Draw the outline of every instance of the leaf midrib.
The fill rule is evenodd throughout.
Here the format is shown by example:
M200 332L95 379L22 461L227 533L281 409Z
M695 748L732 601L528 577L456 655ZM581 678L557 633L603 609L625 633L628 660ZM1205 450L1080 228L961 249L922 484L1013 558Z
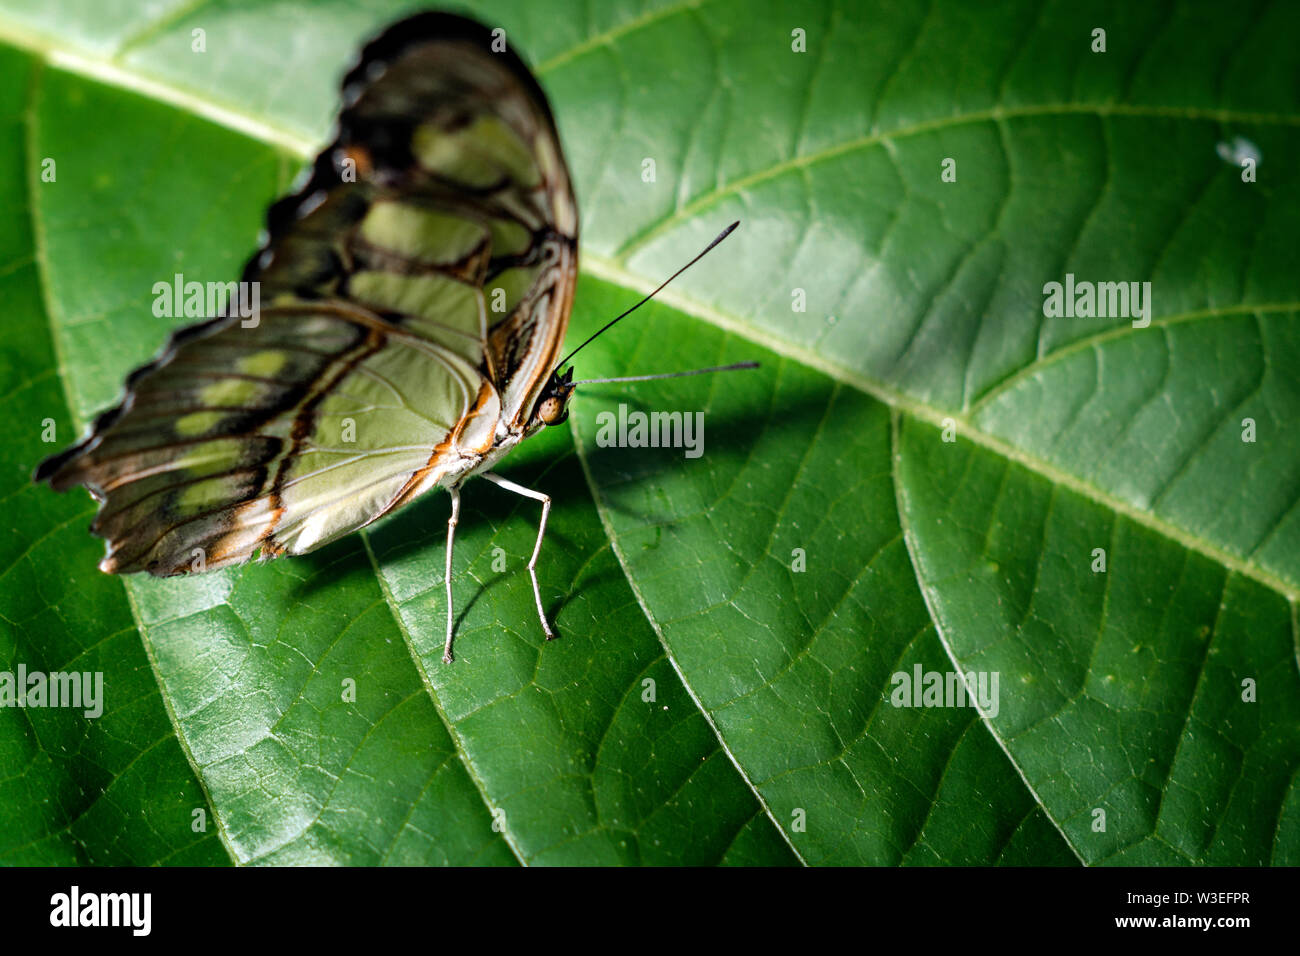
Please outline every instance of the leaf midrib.
M570 428L577 458L603 530L627 583L670 664L688 695L716 738L719 747L735 768L741 779L753 794L759 805L800 864L807 866L806 861L760 791L727 742L711 713L704 705L692 684L683 671L664 635L661 627L644 596L638 582L632 574L629 563L611 524L607 509L591 472L586 448L576 424L571 422Z

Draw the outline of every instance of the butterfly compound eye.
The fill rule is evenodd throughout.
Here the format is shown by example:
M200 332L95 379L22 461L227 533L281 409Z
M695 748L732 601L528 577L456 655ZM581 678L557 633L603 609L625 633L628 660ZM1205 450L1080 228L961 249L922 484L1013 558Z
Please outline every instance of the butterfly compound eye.
M562 423L567 417L567 412L564 401L555 396L550 396L543 400L538 409L538 418L546 425L550 426Z

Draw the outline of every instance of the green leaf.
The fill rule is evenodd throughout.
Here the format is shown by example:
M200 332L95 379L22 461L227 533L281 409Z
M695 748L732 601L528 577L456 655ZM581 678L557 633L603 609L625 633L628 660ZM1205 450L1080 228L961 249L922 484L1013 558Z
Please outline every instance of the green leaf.
M89 500L29 485L33 464L73 439L176 323L151 315L152 284L172 278L230 281L252 249L264 209L326 138L341 74L359 43L409 3L28 4L0 2L0 200L12 227L0 234L2 494L11 528L0 564L0 668L103 671L105 713L0 707L0 860L10 863L1295 863L1300 860L1300 690L1295 602L1300 591L1300 381L1298 212L1297 11L1286 4L999 8L949 2L898 8L705 0L638 5L490 3L479 12L530 58L551 96L577 182L585 244L572 341L619 312L736 217L743 228L660 298L581 355L579 377L651 372L759 358L760 372L581 389L568 429L548 430L513 453L502 473L556 499L538 572L560 640L543 642L526 573L539 507L470 483L456 543L457 664L440 664L444 495L428 496L379 526L306 557L166 582L99 575ZM1150 281L1152 320L1047 317L1044 284ZM705 412L704 449L606 447L597 436L618 408ZM893 706L899 674L998 673L997 708ZM1261 157L1252 183L1230 157L1238 136Z

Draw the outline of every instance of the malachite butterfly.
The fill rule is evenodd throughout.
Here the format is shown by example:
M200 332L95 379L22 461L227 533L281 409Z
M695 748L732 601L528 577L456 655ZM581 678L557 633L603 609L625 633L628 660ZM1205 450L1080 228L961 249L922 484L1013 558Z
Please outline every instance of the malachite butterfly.
M231 311L175 332L157 358L129 374L122 403L98 416L87 438L39 465L35 477L60 490L83 484L101 505L90 530L108 541L103 572L178 575L311 551L367 525L438 486L452 495L446 554L447 630L444 660L452 660L452 558L462 482L475 473L543 504L537 540L528 567L542 627L551 638L535 572L551 498L490 473L495 463L539 428L564 422L575 383L560 357L577 277L578 213L569 173L546 96L523 62L488 27L457 15L425 12L395 24L363 48L359 63L344 77L337 138L319 155L300 189L269 207L266 240L244 269L242 281L259 285L260 312L251 320Z

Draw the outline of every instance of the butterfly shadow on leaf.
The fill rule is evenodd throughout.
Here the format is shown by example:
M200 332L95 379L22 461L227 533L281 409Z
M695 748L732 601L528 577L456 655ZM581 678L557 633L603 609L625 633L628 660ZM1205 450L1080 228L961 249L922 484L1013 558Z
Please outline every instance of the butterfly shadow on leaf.
M819 376L811 375L773 397L767 388L747 392L744 399L717 397L707 409L696 403L694 407L706 411L702 455L687 459L682 448L600 446L597 441L596 413L589 412L580 424L590 472L600 491L601 506L642 526L672 531L683 513L709 507L708 495L735 482L746 469L771 460L771 454L798 457L823 427L838 390L835 384ZM692 407L690 402L593 389L587 395L597 400L603 410L613 410L622 402L630 411L651 412ZM693 493L689 502L677 496L684 487ZM769 372L745 373L752 381Z
M455 545L452 576L455 601L455 630L459 634L482 598L497 596L498 615L507 614L520 629L534 629L541 638L526 563L535 542L542 508L539 503L502 490L486 480L468 479L461 488L462 504ZM592 554L606 544L569 439L562 428L552 435L557 441L519 450L497 470L516 482L552 495L552 509L537 566L545 610L557 636L562 636L560 619L564 608L587 588L620 575L616 566L594 571L589 567ZM364 547L368 544L387 586L398 602L428 601L442 611L447 520L450 512L450 497L438 488L365 530L366 544L353 535L325 548L293 559L315 565L320 570L305 580L299 595L305 599L352 569L353 559L340 560L336 549L352 546L358 550L357 558L373 571Z

